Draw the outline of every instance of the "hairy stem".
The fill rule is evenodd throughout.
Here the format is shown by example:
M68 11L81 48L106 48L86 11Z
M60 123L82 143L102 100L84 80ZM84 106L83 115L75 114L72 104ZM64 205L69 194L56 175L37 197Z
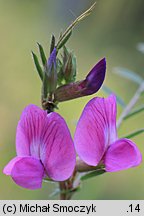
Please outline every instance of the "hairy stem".
M60 195L60 200L66 200L66 194L63 192L67 190L66 183L64 182L59 182L59 187L61 192Z
M117 122L117 128L119 128L121 124L124 119L129 113L134 106L137 102L138 101L141 94L144 90L144 80L141 85L139 87L130 101L126 107L123 111Z

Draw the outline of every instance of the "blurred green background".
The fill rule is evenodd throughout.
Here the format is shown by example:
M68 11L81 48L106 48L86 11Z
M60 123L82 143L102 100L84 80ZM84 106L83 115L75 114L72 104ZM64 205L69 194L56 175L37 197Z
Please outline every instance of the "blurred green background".
M31 56L31 50L37 52L36 41L40 42L44 46L47 53L49 52L50 38L52 33L58 37L60 30L65 28L74 20L74 16L77 16L95 2L91 0L52 0L0 0L0 161L0 199L56 199L59 197L49 197L53 190L58 185L44 182L41 190L31 191L22 188L16 185L10 177L5 176L2 172L3 168L11 158L15 157L15 133L18 120L22 111L25 106L31 103L40 106L40 97L41 83L35 71ZM78 79L84 78L94 64L101 58L105 56L107 60L107 71L105 84L119 95L127 103L137 89L137 84L119 77L113 73L113 68L119 66L127 68L136 72L144 78L144 55L136 49L137 43L144 41L144 0L99 0L93 13L76 27L68 45L75 53L77 57L78 69ZM74 195L72 199L144 199L144 162L139 167L115 173L108 173L99 177L84 182L82 186L81 191ZM64 116L73 135L76 123L81 113L84 106L92 96L87 97L68 102L61 103L59 107L59 113ZM144 128L144 115L140 114L123 123L119 131L120 136L124 135L138 128ZM144 135L139 135L133 139L137 144L144 156ZM98 94L100 96L106 96L102 89ZM141 97L139 104L144 104L144 99ZM118 116L122 110L119 106L118 112Z

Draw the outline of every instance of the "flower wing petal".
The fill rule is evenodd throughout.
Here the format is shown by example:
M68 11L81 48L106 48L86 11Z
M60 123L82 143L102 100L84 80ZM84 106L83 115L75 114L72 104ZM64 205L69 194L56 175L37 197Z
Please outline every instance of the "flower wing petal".
M11 176L15 183L22 187L33 190L36 189L41 188L42 184L42 180L44 175L44 168L42 164L38 159L31 157L23 157L15 163L11 172Z
M17 157L13 158L5 167L4 166L3 173L7 175L11 175L11 171L16 162L22 158L20 157Z
M17 127L16 140L16 145L17 155L20 156L28 156L32 155L33 156L38 157L39 153L39 148L41 133L45 119L47 115L45 111L34 105L28 105L24 110L22 114L19 122Z
M76 150L80 158L86 163L90 165L95 166L99 163L102 158L104 154L106 149L111 142L116 140L117 136L116 129L116 100L114 95L110 95L107 99L101 98L95 98L89 101L87 105L86 105L78 122L74 138L74 142Z
M74 169L75 165L75 160L76 156L72 139L68 128L65 121L64 120L59 114L53 112L47 115L47 119L46 119L42 137L42 142L40 154L41 161L43 162L44 166L49 177L57 181L62 181L68 179L71 175Z
M131 167L137 166L141 163L142 159L141 153L137 147L131 140L123 138L124 139L120 139L115 142L109 147L107 152L105 156L104 163L106 167L106 171L111 172L113 172L130 168Z

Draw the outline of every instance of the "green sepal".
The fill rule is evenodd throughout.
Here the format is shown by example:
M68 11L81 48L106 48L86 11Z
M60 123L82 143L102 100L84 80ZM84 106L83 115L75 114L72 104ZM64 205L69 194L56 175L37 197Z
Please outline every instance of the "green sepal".
M77 67L76 62L76 57L73 53L72 55L72 61L73 71L72 75L71 82L74 82L76 79L76 72L77 74L76 67Z
M43 75L44 77L43 72L43 71L39 63L38 58L34 52L32 50L32 53L31 51L32 55L36 69L38 73L41 80L43 80Z
M44 50L41 44L37 43L39 50L40 55L43 66L45 67L47 60L46 56L45 55Z
M63 46L63 63L65 64L68 58L70 53L69 49L65 46Z
M48 81L48 77L46 73L44 73L43 83L42 88L42 99L47 99L48 93L48 83L49 85Z
M63 69L62 67L63 75L63 79L64 79L66 84L71 83L69 82L74 82L76 78L76 58L74 54L70 51L69 50L66 46L63 46Z
M54 184L54 180L53 180L50 178L47 177L42 180L45 182L53 182Z
M96 170L88 173L82 176L81 178L82 182L83 180L87 180L87 179L101 175L107 172L103 169L99 169L101 170Z
M74 82L76 78L76 60L75 56L71 53L70 53L64 68L64 76L66 83Z

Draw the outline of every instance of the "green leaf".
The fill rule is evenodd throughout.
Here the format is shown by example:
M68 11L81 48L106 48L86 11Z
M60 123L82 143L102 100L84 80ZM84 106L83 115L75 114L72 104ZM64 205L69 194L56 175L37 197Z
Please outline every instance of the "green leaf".
M51 54L55 46L55 36L53 34L52 36L50 48L50 54Z
M32 52L32 56L34 61L35 66L39 75L41 79L42 81L43 79L43 72L38 60L38 57L34 54L36 53Z
M124 119L127 119L143 111L144 111L144 106L142 106L138 108L131 112L127 115L126 115Z
M44 67L45 67L47 60L46 56L45 55L44 50L41 44L37 43L39 50L41 58L42 63Z
M57 188L54 190L55 191L51 193L50 196L51 197L53 197L60 194L61 193L59 188Z
M121 107L125 108L126 104L124 103L123 99L116 95L116 98L118 103ZM114 93L111 89L104 85L103 85L102 89L105 93L109 95L110 94Z
M82 176L81 178L82 182L84 180L86 180L93 177L98 176L105 173L106 171L103 169L99 169L101 170L95 170L97 171L90 172Z
M69 39L72 34L72 29L64 38L59 44L57 47L57 49L59 49L63 47Z
M128 79L132 81L137 83L138 84L142 84L143 80L142 77L141 77L137 74L136 73L125 68L117 67L115 69L115 73L118 74L118 75Z
M142 133L144 133L144 129L140 129L136 131L131 133L131 134L124 136L125 138L129 139L138 135Z

